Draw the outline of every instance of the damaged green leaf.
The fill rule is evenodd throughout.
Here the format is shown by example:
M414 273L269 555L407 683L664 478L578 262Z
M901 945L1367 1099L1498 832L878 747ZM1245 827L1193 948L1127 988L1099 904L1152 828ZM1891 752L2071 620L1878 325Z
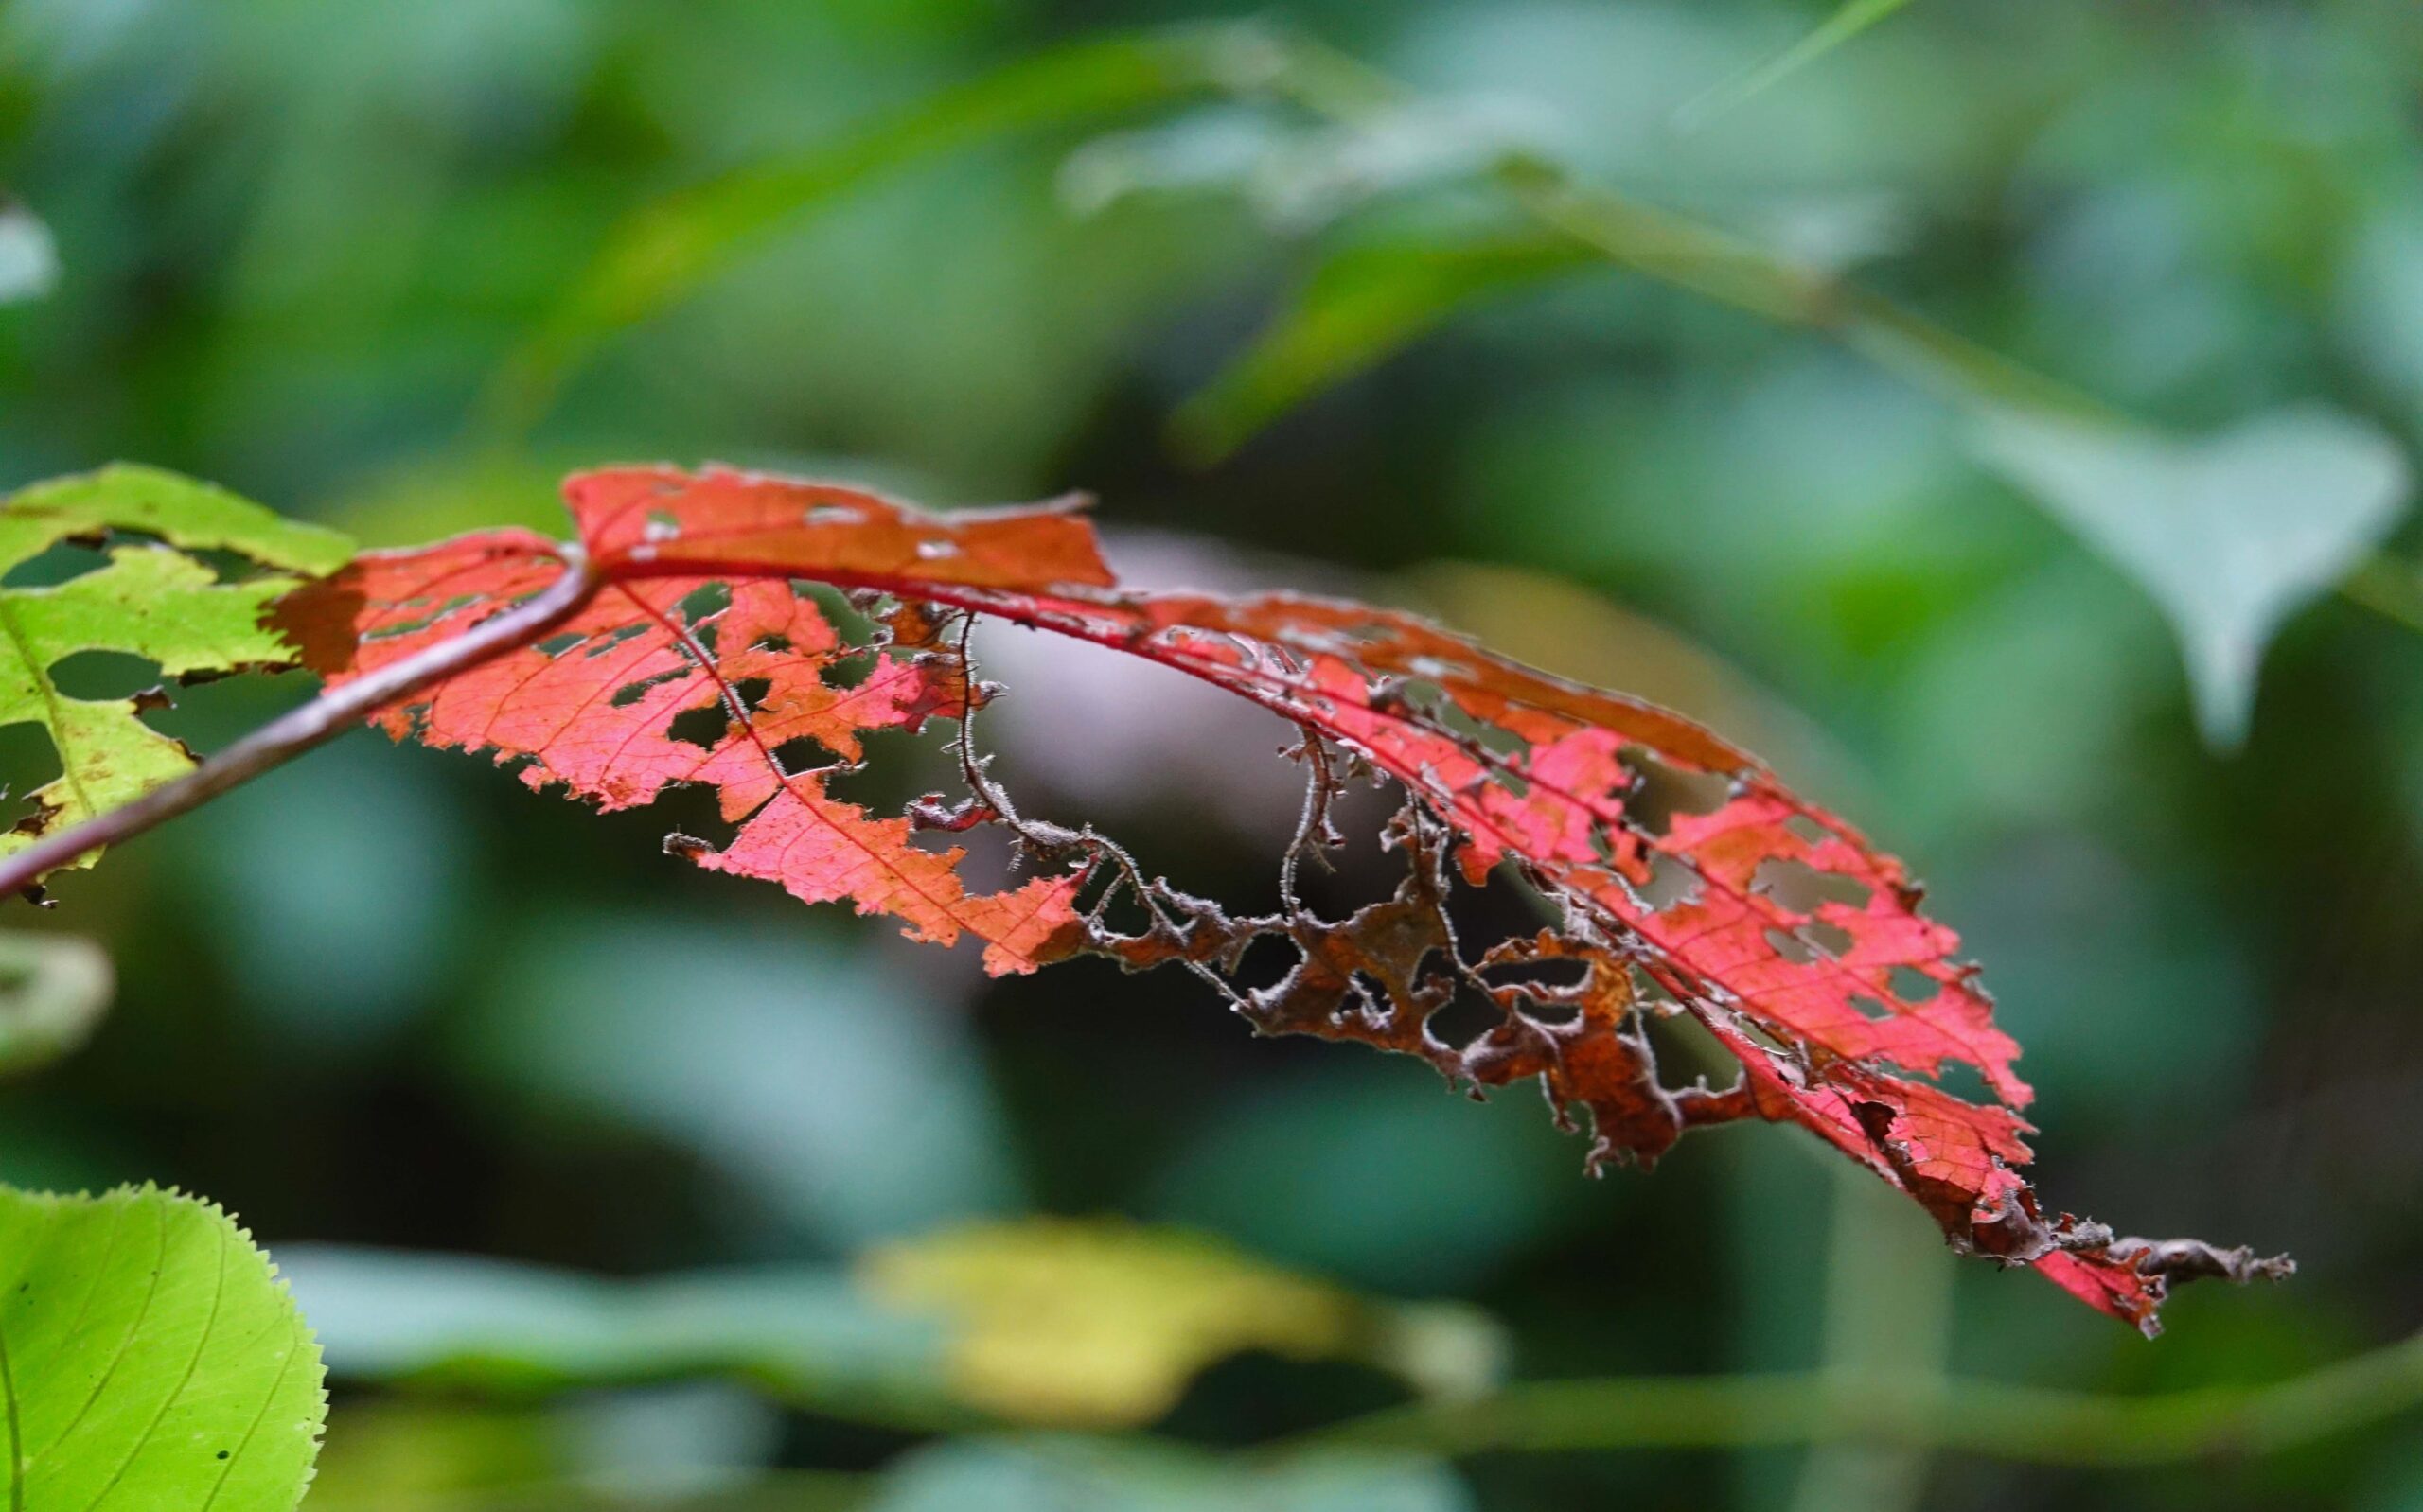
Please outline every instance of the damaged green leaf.
M0 572L12 572L62 543L106 544L107 565L50 587L0 586L0 725L37 724L59 758L60 775L31 794L33 808L0 838L3 854L132 800L192 768L193 753L140 718L150 697L80 698L62 691L54 671L78 652L115 651L156 663L166 679L192 680L239 670L293 666L297 652L260 620L265 609L307 576L331 572L352 558L353 543L336 532L291 521L224 490L162 469L118 465L23 488L0 503ZM262 571L226 577L192 552L234 553Z

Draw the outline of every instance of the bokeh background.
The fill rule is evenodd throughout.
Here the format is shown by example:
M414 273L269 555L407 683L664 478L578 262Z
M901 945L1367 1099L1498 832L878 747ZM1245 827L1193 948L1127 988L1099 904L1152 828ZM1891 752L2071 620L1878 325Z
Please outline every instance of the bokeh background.
M1919 0L1804 67L1747 93L1723 88L1825 19L1784 1L1294 5L1279 16L1420 93L1416 128L1341 139L1269 100L1143 100L1054 122L1034 100L826 178L695 282L581 325L579 290L635 214L734 169L828 165L870 123L1016 60L1220 10L1125 0L20 0L0 12L0 181L41 221L57 273L39 294L0 311L0 475L10 484L118 457L171 466L393 545L489 523L557 524L565 470L621 460L712 460L873 483L941 506L1084 490L1139 576L1217 586L1312 585L1424 607L1538 663L1681 704L1913 861L2027 1046L2043 1187L2127 1229L2292 1249L2294 1282L2249 1292L2192 1289L2149 1345L2025 1275L1954 1261L1924 1222L1834 1171L1811 1140L1742 1127L1689 1138L1655 1173L1583 1174L1526 1092L1476 1105L1415 1064L1322 1044L1253 1041L1206 989L1086 964L987 982L971 956L707 874L660 852L680 814L596 818L483 765L352 736L60 886L44 926L92 936L121 977L113 1016L80 1056L0 1092L0 1178L38 1187L152 1179L207 1193L274 1252L327 1334L340 1388L314 1507L2423 1508L2423 1423L2411 1410L2308 1447L2229 1463L2063 1468L1988 1455L1825 1446L1336 1456L1300 1473L1240 1448L1512 1380L1823 1369L1921 1385L1946 1373L2071 1391L2144 1393L2287 1379L2423 1328L2423 634L2354 598L2320 593L2288 618L2235 746L2202 734L2182 658L2161 608L2113 557L1983 462L1970 396L1946 391L1790 321L1589 261L1420 321L1363 370L1250 434L1205 408L1212 385L1330 257L1375 238L1493 233L1520 220L1477 167L1507 149L1838 272L2141 422L2204 434L2316 404L2401 448L2423 434L2423 14L2406 4ZM1013 690L986 732L1030 813L1096 819L1184 886L1248 900L1267 888L1297 799L1286 730L1160 681L1023 642L991 648ZM220 742L305 692L297 678L233 680L183 694L160 723ZM991 1395L972 1384L963 1331L988 1306L1008 1333ZM931 752L858 780L902 798L932 785ZM2308 506L2292 485L2251 510L2257 530Z

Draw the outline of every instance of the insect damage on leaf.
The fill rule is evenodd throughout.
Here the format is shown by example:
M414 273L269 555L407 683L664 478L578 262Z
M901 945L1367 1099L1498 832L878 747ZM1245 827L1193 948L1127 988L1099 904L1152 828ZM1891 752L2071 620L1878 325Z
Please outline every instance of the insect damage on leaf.
M32 793L33 808L0 838L3 854L130 800L193 767L194 755L139 717L156 694L116 698L80 698L62 690L54 669L78 653L107 650L150 660L167 678L193 680L240 670L292 666L296 650L258 622L264 609L296 586L296 573L330 572L351 557L352 544L335 532L287 520L217 487L156 468L120 465L27 486L0 501L0 571L15 572L62 544L105 545L106 564L51 586L0 586L0 724L41 725L58 756L60 776ZM253 566L228 576L189 553L232 553Z
M1956 1249L2035 1268L2086 1302L2150 1331L2171 1278L2285 1275L2289 1263L2185 1241L2139 1241L2041 1206L2025 1179L2028 1086L1953 932L1919 912L1919 890L1900 863L1708 730L1653 705L1548 677L1409 616L1328 600L1122 591L1084 521L1063 505L934 517L858 490L723 470L627 468L579 475L566 484L582 553L523 532L491 532L406 553L374 554L285 601L276 619L333 682L354 678L478 624L578 571L596 586L582 610L544 639L504 653L376 715L392 735L494 754L536 788L557 784L607 809L648 803L676 783L713 788L732 835L721 843L676 835L667 848L708 869L775 880L807 902L848 899L936 943L975 936L997 975L1097 954L1135 971L1176 961L1209 979L1259 1031L1353 1040L1419 1056L1475 1088L1536 1079L1560 1122L1587 1114L1592 1163L1654 1161L1689 1128L1755 1117L1807 1128L1924 1205ZM1293 723L1309 782L1302 824L1282 862L1279 912L1242 917L1146 875L1106 837L1021 818L965 735L989 694L965 656L965 624L987 614L1174 667ZM1382 838L1406 867L1394 896L1336 920L1299 901L1297 867L1338 843L1330 804L1358 779L1394 785L1406 800ZM831 795L830 782L863 762L865 735L955 720L965 792L879 816ZM961 849L920 846L918 831L1004 830L1036 874L1007 891L972 893L960 877ZM1522 888L1541 903L1549 926L1485 944L1458 937L1458 893L1495 886ZM1649 1025L1696 1026L1742 1069L1730 1087L1662 1081ZM1276 983L1247 990L1230 980L1250 943L1283 940L1296 962ZM873 629L853 642L819 604L813 584L848 591ZM1494 1021L1462 1044L1439 1020L1459 998L1487 1003ZM1956 1065L1983 1079L1986 1101L1956 1097L1940 1080Z

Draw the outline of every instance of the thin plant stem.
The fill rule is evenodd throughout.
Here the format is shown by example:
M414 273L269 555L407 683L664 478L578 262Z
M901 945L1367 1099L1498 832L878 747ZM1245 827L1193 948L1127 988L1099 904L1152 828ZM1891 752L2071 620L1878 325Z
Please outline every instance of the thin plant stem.
M1706 222L1640 202L1612 188L1574 179L1562 166L1529 153L1512 151L1491 167L1487 173L1528 216L1618 266L1783 325L1820 333L1950 403L1974 411L2006 408L2092 423L2132 425L2132 419L2085 391L2024 364L1829 271L1813 270ZM1368 125L1410 103L1414 93L1383 72L1298 31L1274 31L1267 39L1263 87L1320 117L1347 126ZM2414 570L2377 554L2337 586L2341 596L2413 630L2423 631L2423 585Z
M1846 1394L1881 1380L1917 1397L1940 1389L1951 1342L1954 1257L1916 1210L1856 1167L1835 1163L1829 1228L1822 1370ZM1910 1512L1924 1492L1929 1454L1925 1447L1850 1440L1813 1443L1798 1470L1789 1512Z
M1475 1402L1418 1404L1358 1417L1292 1441L1293 1445L1418 1447L1448 1455L1655 1449L1725 1449L1863 1442L2039 1464L2115 1468L2273 1454L2413 1415L2423 1406L2423 1333L2282 1382L2256 1387L2220 1386L2132 1398L1951 1378L1918 1390L1881 1380L1848 1385L1828 1371L1762 1376L1607 1379L1521 1384Z

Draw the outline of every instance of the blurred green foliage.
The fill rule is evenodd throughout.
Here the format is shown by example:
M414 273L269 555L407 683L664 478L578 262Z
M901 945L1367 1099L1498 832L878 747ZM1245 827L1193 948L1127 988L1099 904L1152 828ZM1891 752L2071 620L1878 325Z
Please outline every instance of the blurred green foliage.
M2235 753L2207 747L2170 630L2243 586L2212 554L2208 497L2130 514L2142 472L2063 509L2041 436L1998 472L1980 449L1978 402L2067 405L2195 447L2281 412L2318 409L2408 455L2423 429L2423 17L2401 0L1916 5L1744 93L1836 8L1766 0L1294 5L1279 18L1403 83L1393 106L1322 115L1276 79L1210 8L958 0L716 0L680 8L557 0L22 0L0 14L0 182L32 218L2 220L0 360L0 453L10 485L122 457L179 468L383 545L504 521L557 527L552 482L570 466L656 457L837 473L945 504L1094 489L1117 557L1221 586L1292 580L1424 604L1557 670L1674 701L1752 745L1915 863L1981 960L2028 1056L2051 1199L2137 1226L2293 1248L2305 1273L2275 1292L2186 1294L2148 1347L2025 1278L1957 1267L1839 1190L1814 1152L1773 1130L1688 1139L1657 1173L1590 1183L1528 1097L1472 1108L1411 1067L1244 1033L1190 982L1080 966L988 987L971 963L664 861L663 813L591 818L472 765L354 736L62 884L61 923L107 946L122 990L89 1048L0 1099L0 1178L66 1188L149 1177L211 1193L265 1238L463 1253L612 1277L766 1265L834 1275L871 1247L977 1218L1116 1212L1211 1232L1346 1288L1459 1300L1501 1321L1519 1380L1815 1368L1835 1381L1954 1373L2071 1391L2168 1391L2280 1380L2423 1328L2423 637L2341 596L2237 592L2273 646ZM1266 1462L1227 1453L1406 1399L1386 1370L1251 1351L1201 1373L1143 1441L960 1438L699 1381L502 1398L462 1382L345 1391L316 1498L347 1506L1474 1506L2409 1508L2423 1492L2412 1415L2240 1466L2060 1469L1863 1446ZM1251 900L1294 812L1291 779L1242 775L1281 735L1072 660L1004 671L1000 776L1063 818L1097 817L1187 888ZM2411 604L2413 526L2377 503L2293 582L2309 590L2376 550L2366 602ZM188 690L160 728L209 747L302 691L240 680ZM2264 543L2314 519L2311 468L2257 488L2225 466L2215 487ZM888 748L861 782L921 792L920 756ZM13 794L48 779L42 750L0 737ZM1382 873L1359 852L1317 901L1359 902ZM1820 300L1848 278L1876 301L1848 331ZM2257 579L2298 564L2258 543Z

